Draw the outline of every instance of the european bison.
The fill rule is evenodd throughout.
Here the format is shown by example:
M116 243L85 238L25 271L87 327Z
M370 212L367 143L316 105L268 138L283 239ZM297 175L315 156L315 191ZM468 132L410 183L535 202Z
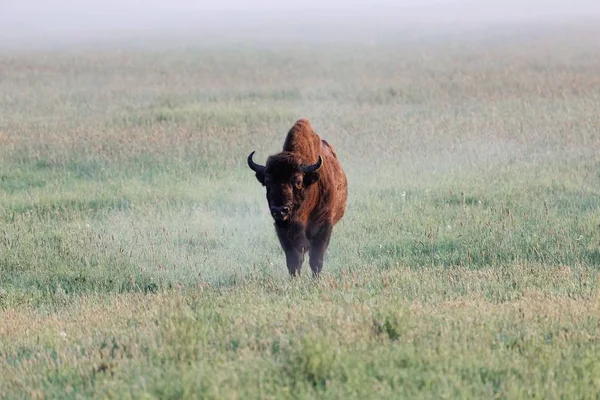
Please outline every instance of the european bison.
M299 275L305 254L309 250L310 266L315 277L322 271L324 254L329 244L333 226L344 216L347 199L347 179L332 146L316 134L308 120L300 118L288 132L282 152L270 156L265 166L257 164L253 161L254 152L250 153L247 160L249 166L255 173L257 179L266 189L266 195L271 214L274 219L275 229L281 245L285 253L288 270L292 277Z

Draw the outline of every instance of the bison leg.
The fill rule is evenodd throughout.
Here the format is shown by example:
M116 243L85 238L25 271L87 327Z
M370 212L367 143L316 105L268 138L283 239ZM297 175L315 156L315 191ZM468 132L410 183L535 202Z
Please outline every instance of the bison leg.
M329 244L333 226L330 224L325 224L311 239L311 243L309 256L310 258L310 266L314 277L318 276L322 269L323 265L324 256Z
M276 226L276 229L280 243L285 253L288 270L292 277L299 276L304 258L305 251L309 246L309 244L304 233L304 230L302 226L298 225L299 226L281 227Z
M301 267L304 260L304 254L303 249L292 248L285 250L287 267L289 272L292 277L299 277L301 272Z

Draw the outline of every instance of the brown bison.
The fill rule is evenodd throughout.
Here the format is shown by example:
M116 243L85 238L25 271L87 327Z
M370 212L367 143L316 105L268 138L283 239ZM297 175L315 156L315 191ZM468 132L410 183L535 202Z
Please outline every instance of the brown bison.
M322 271L324 254L329 244L333 226L344 216L347 199L347 179L332 146L316 134L308 120L300 118L288 132L282 152L270 156L265 166L257 164L253 161L253 151L248 157L247 161L250 168L255 171L257 180L266 188L266 195L271 214L274 219L275 229L281 245L285 253L288 270L292 276L299 276L305 253L309 251L310 266L315 277Z

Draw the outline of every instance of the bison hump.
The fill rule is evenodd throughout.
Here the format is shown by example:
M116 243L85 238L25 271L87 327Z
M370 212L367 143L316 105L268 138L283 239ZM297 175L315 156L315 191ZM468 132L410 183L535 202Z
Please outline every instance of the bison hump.
M313 129L311 123L306 119L302 118L295 123L289 131L283 147L283 151L292 152L297 154L308 162L313 163L317 161L321 148L320 138Z
M329 149L335 158L337 158L337 154L336 154L335 150L332 145L329 144L326 140L322 139L321 141L322 141L323 146Z

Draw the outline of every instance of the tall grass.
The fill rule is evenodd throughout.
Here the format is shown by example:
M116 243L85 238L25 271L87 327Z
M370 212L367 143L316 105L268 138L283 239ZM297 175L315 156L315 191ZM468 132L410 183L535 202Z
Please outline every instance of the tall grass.
M542 36L520 40L411 43L380 46L313 46L147 52L143 51L0 55L0 274L0 392L9 397L209 398L536 397L590 398L598 394L598 265L600 261L600 132L600 50L594 36L579 36L576 47L564 38ZM266 208L263 190L245 164L245 156L254 149L262 160L281 147L286 131L299 117L309 117L319 134L335 146L350 181L348 212L334 231L322 279L290 281Z

